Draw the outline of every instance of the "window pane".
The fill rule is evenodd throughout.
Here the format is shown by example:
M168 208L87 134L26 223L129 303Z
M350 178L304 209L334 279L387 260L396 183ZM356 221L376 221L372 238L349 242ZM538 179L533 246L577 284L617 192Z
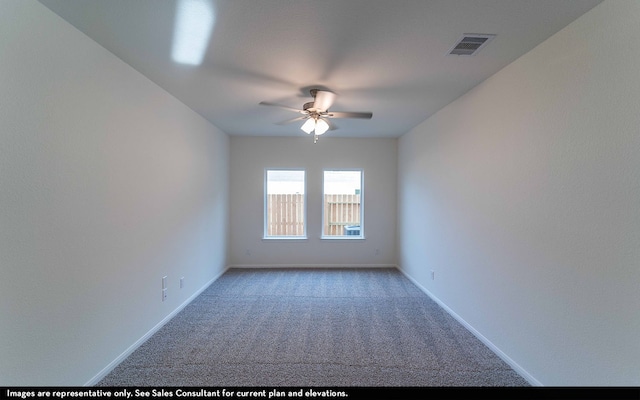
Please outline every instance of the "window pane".
M332 171L324 171L324 211L323 209L324 219L323 236L334 236L363 237L362 214L362 171L342 171L334 170Z
M267 170L266 174L265 225L265 236L270 237L276 237L281 236L287 237L306 236L305 221L305 170Z

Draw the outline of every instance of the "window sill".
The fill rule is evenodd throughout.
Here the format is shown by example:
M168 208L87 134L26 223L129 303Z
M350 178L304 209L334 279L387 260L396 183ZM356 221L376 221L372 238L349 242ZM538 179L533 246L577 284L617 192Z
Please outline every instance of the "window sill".
M346 235L344 236L321 236L321 240L345 240L349 241L354 240L360 240L364 241L366 237L362 236L350 236Z
M279 236L277 237L264 237L263 236L262 241L268 242L272 241L283 242L304 242L308 241L308 239L305 235L304 237L300 236L301 237L293 236Z

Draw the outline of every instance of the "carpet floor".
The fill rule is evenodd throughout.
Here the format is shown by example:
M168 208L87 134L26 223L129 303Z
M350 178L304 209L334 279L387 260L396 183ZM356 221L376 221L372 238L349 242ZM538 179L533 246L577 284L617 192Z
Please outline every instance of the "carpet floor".
M525 380L395 268L347 269L302 269L230 269L98 383L97 386L338 386L360 387L381 386L501 386L530 386Z

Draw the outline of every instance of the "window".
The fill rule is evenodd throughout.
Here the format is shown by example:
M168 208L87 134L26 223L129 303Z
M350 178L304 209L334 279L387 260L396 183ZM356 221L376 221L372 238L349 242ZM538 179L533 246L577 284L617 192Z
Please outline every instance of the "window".
M264 238L306 238L306 225L305 170L267 169L265 173L265 205Z
M323 180L323 238L364 239L363 212L363 174L361 170L325 170Z

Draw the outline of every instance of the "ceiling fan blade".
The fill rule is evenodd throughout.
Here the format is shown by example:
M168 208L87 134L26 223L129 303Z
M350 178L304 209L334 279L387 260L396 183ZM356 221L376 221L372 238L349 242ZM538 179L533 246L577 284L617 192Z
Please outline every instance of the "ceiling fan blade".
M290 119L276 123L276 125L284 125L298 121L300 121L309 118L308 114L304 116L302 116Z
M327 123L329 126L329 131L333 131L338 129L336 125L328 118L323 118Z
M270 102L263 101L259 103L260 105L271 106L277 107L300 113L306 114L306 111L298 109L284 105L279 104Z
M367 119L371 119L373 114L370 112L329 112L326 116L330 118L354 118Z
M327 91L320 91L320 90L316 92L314 104L314 109L325 111L329 109L333 103L336 97L335 93Z

